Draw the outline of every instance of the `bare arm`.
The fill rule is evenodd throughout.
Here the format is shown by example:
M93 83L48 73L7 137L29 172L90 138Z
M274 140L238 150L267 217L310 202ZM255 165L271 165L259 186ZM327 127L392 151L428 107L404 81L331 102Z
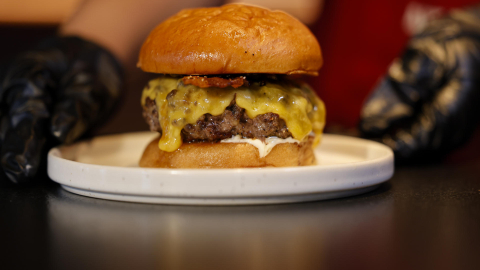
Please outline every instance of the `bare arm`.
M85 0L73 15L61 28L60 33L63 35L79 35L95 42L109 49L125 65L130 65L134 63L137 56L138 49L145 38L152 29L159 23L180 10L186 8L217 5L223 2L220 0Z

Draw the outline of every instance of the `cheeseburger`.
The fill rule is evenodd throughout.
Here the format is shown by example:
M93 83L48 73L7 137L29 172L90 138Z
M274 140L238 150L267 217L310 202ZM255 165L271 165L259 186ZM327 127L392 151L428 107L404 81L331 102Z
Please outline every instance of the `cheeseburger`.
M233 4L220 7L184 10L163 22L152 31L142 46L137 66L146 72L161 74L144 88L141 99L144 117L152 130L160 132L160 136L148 145L140 161L140 167L185 168L223 168L300 166L316 164L313 149L320 140L325 121L325 109L323 103L307 85L297 80L300 75L316 76L322 62L320 46L308 28L296 19L281 11L272 11L258 7Z

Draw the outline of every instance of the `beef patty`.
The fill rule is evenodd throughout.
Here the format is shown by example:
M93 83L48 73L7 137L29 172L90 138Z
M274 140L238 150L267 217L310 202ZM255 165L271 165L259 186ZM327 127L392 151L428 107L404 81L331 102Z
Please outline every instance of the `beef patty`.
M182 138L184 142L218 141L224 139L230 138L236 135L240 135L245 138L255 138L263 140L267 137L275 136L281 138L293 137L288 130L285 121L280 118L278 114L270 113L259 115L252 119L248 117L244 109L239 107L236 103L234 98L229 105L221 115L214 116L210 114L205 114L199 118L195 124L187 124L182 131ZM150 126L150 130L163 133L158 119L158 110L155 101L147 98L143 111L143 116Z

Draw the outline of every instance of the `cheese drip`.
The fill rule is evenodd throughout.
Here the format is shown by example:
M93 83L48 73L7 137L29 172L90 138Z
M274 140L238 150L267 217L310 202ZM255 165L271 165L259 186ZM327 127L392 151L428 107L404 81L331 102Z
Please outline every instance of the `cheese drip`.
M162 77L157 79L150 81L143 91L141 99L142 106L144 106L147 98L155 101L157 105L160 125L162 129L162 135L159 141L159 148L164 151L171 152L179 148L182 144L181 131L187 124L194 124L204 114L221 115L235 97L237 106L245 109L247 115L251 118L270 112L278 114L285 122L294 139L302 141L312 130L317 136L314 144L318 144L325 121L325 109L322 101L305 85L297 85L289 81L280 81L276 83L269 82L262 86L255 83L247 87L243 86L238 88L202 88L192 85L184 85L180 78Z

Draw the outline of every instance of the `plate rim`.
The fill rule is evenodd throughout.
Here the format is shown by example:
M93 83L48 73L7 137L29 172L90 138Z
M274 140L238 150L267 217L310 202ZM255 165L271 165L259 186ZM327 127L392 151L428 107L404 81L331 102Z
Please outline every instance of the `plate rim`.
M332 168L343 167L347 164L350 165L359 163L363 164L376 163L383 160L393 159L394 155L392 150L387 146L375 141L355 137L333 134L323 134L322 136L330 137L338 139L359 140L382 148L390 153L385 156L358 162L353 162L338 164L332 164L320 165L318 164L306 166L288 167L270 167L248 168L216 168L212 169L210 168L206 169L186 168L176 169L166 168L154 168L130 167L107 165L103 165L84 163L64 158L55 154L61 152L60 148L67 147L71 147L77 144L83 144L94 139L119 136L138 135L145 134L151 132L130 132L132 133L110 134L112 135L97 136L87 140L79 141L71 145L62 145L51 148L48 152L48 158L52 157L57 159L61 159L62 162L75 163L101 168L113 168L117 169L121 168L127 170L136 170L159 171L168 171L175 172L175 174L188 172L211 173L228 171L237 172L257 171L259 170L266 171L271 170L275 171L282 170L300 170L304 171L309 170L317 170L319 167L327 169ZM316 151L322 145L320 145L313 149Z
M223 205L229 206L238 205L251 205L274 204L280 204L306 202L339 198L360 195L367 192L370 192L378 188L383 183L373 184L374 185L365 186L354 189L346 189L333 191L306 193L287 195L257 196L222 197L189 197L167 196L154 196L130 194L119 194L81 189L62 184L61 188L69 192L83 196L109 200L130 202L178 205L204 205L208 206Z
M337 143L342 140L347 140L351 143L367 143L366 147L373 147L380 148L384 152L381 156L356 162L349 162L338 164L320 164L309 166L274 168L248 168L226 169L185 169L151 168L132 167L84 163L62 157L62 149L66 147L79 146L83 144L88 144L95 139L107 139L113 136L142 136L153 135L149 132L133 132L100 136L87 140L80 141L72 145L54 147L48 151L47 167L49 178L61 185L90 192L116 194L120 196L137 196L192 199L211 198L229 200L233 198L237 199L237 204L250 204L239 202L238 198L263 198L283 196L283 197L325 193L359 189L378 185L389 180L394 175L394 160L393 151L386 146L377 142L354 137L331 134L324 134L325 137ZM220 194L209 191L204 190L196 194L176 192L167 191L166 193L159 192L143 193L141 188L125 191L125 187L118 189L123 191L117 191L113 188L106 188L96 183L93 188L88 188L77 180L69 182L65 179L59 179L53 176L52 161L58 163L97 171L104 170L114 170L120 174L125 173L130 178L130 174L148 175L153 174L151 180L157 184L161 179L156 178L168 176L174 179L165 181L175 181L179 179L184 182L191 181L185 177L195 176L206 177L217 174L236 174L234 181L239 181L239 177L247 178L251 176L256 177L260 174L264 175L277 174L284 172L289 174L297 174L304 177L300 182L307 185L285 192L279 192L287 184L283 182L274 192L254 192L245 196L246 191L241 191L237 194ZM347 170L347 175L359 168L364 170L378 168L385 169L367 181L362 182L358 181L359 185L355 186L355 179L353 186L346 187L348 180L343 185L339 182L335 183L330 179L323 189L306 191L306 187L322 185L317 183L312 174L326 172L332 174L338 173L342 170ZM114 184L119 184L119 179L112 180ZM101 196L92 195L91 197L101 198ZM274 181L272 176L267 181ZM233 179L231 186L235 186ZM213 185L207 182L206 186ZM135 184L140 185L140 180ZM315 152L319 151L317 146ZM205 192L210 193L205 196ZM264 203L269 203L267 199Z

